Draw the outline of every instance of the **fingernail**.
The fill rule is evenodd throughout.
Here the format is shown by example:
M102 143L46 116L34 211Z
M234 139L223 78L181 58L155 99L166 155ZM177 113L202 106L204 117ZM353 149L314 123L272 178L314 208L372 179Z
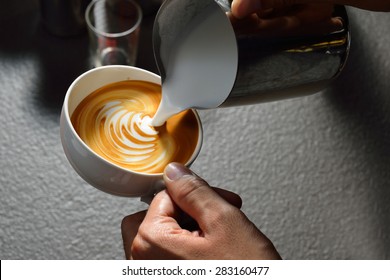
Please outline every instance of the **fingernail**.
M181 164L177 163L171 163L167 165L164 171L165 176L170 180L174 181L179 179L185 175L192 175L192 173L188 168Z

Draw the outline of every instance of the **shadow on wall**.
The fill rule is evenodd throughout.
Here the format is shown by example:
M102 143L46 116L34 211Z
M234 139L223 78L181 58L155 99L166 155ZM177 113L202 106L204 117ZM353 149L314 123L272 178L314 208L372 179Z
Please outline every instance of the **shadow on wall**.
M24 56L29 55L35 56L38 61L38 66L34 75L39 77L36 82L35 87L30 90L34 93L34 101L38 111L44 109L50 114L60 115L63 101L67 90L70 85L78 76L91 68L89 59L87 30L76 36L63 37L52 35L42 24L40 12L40 0L24 0L16 1L6 0L0 3L0 57L5 56L8 60L13 59L16 63L20 63L19 59L24 59ZM137 66L153 72L158 73L153 54L151 31L153 26L154 18L154 14L143 19L139 41L138 56ZM23 71L23 75L27 74Z
M53 110L59 114L67 90L71 83L82 73L89 69L88 52L88 44L87 37L82 35L68 38L56 37L50 34L40 25L37 30L34 47L38 55L41 66L41 76L39 89L37 92L38 100L46 107Z
M22 2L7 0L4 2L0 3L0 22L2 27L0 31L0 56L4 55L9 59L19 59L21 55L34 55L38 58L39 64L39 69L35 69L39 78L35 88L31 89L35 94L34 98L37 104L38 109L45 109L51 114L59 115L61 110L64 97L69 86L78 76L92 67L89 60L88 45L88 38L86 28L82 34L76 36L62 37L53 35L44 28L41 20L39 0L19 0ZM152 14L143 19L139 41L137 65L139 67L153 72L158 73L153 54L151 33L155 16Z
M352 47L346 67L341 75L332 85L333 90L325 95L330 103L346 118L351 126L360 128L359 135L351 135L356 138L358 144L357 149L361 150L370 168L369 172L372 177L372 193L377 205L373 207L375 211L373 219L379 220L381 229L376 236L383 245L383 251L381 255L386 259L390 259L390 146L390 66L383 57L389 58L388 53L378 46L379 42L370 39L362 28L361 20L355 14L350 17L351 23Z
M34 88L31 88L35 105L42 109L46 110L50 113L59 115L64 97L67 89L73 80L84 71L88 69L88 44L85 32L79 36L71 37L57 37L49 33L42 25L40 14L40 8L38 0L25 1L26 5L18 8L14 5L6 6L2 4L0 8L4 8L0 21L2 28L0 32L0 54L10 60L14 60L16 64L27 57L35 57L38 61L37 68L31 70L35 71L34 76L40 77L35 82ZM7 9L14 14L5 17ZM26 75L25 71L22 75Z

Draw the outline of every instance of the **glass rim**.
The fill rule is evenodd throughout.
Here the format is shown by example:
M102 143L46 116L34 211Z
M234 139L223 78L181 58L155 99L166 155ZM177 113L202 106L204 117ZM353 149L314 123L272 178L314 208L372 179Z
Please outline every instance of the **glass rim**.
M121 0L123 1L130 2L136 9L138 17L135 23L131 28L126 30L122 32L112 33L105 32L98 29L93 25L90 19L89 15L92 9L98 1L99 2L104 2L107 0L93 0L93 1L89 3L85 12L85 18L88 28L98 35L110 38L116 38L125 36L130 34L135 30L138 28L141 23L143 15L142 10L138 3L137 3L133 0Z

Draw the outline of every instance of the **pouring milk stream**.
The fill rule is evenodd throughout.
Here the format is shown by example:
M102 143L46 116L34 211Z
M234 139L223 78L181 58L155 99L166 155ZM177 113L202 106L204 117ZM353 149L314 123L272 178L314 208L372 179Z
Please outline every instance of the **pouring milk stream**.
M232 23L226 13L230 10L230 0L165 0L156 16L153 32L153 42L156 61L162 80L162 99L156 114L150 122L151 126L161 126L170 117L188 108L205 109L252 104L279 100L312 94L321 91L340 74L348 57L350 41L348 18L344 5L335 7L333 16L342 19L343 25L328 33L300 26L282 34L275 33L271 30L257 33L245 33L245 29L235 34Z
M158 109L155 115L151 121L152 126L162 126L168 118L184 110L191 108L199 109L216 108L227 98L234 84L238 65L238 53L236 40L234 30L227 20L225 12L217 5L213 5L209 5L203 9L192 18L180 34L175 40L165 58L167 60L163 62L165 69L165 78L162 82L162 99ZM161 37L161 42L165 39ZM155 52L160 50L155 48Z

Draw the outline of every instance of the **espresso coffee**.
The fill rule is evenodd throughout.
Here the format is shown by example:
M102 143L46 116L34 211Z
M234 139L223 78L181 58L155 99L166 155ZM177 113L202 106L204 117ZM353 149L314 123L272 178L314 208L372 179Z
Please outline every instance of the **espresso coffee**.
M169 118L166 123L159 127L151 127L151 121L161 101L161 86L150 82L129 80L109 84L96 90L86 97L77 107L71 117L71 121L80 138L97 154L114 164L133 171L152 174L161 173L169 162L179 162L185 164L191 157L197 145L200 131L196 115L191 109Z

